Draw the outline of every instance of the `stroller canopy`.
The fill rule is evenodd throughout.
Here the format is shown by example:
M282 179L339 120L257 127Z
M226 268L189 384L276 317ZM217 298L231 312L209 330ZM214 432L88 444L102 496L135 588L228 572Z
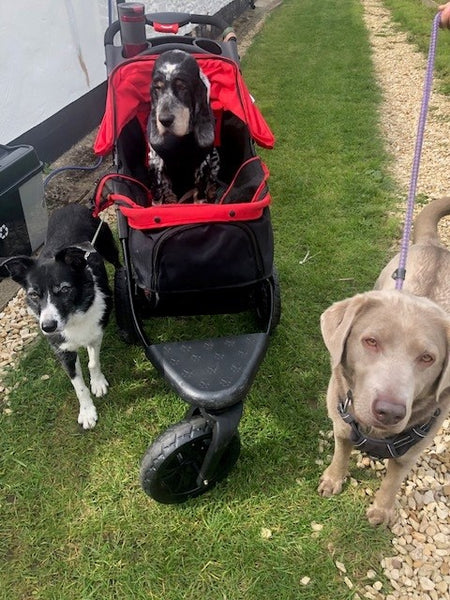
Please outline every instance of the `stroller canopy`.
M150 109L150 88L153 69L157 56L153 55L143 55L129 60L117 66L111 73L109 77L105 112L94 145L95 154L105 155L111 152L124 126L136 116L145 133ZM195 55L200 67L211 83L210 98L212 109L217 119L223 111L230 111L247 125L250 135L259 146L270 149L274 146L274 136L259 110L254 103L242 77L237 64L233 61L222 56L199 54Z

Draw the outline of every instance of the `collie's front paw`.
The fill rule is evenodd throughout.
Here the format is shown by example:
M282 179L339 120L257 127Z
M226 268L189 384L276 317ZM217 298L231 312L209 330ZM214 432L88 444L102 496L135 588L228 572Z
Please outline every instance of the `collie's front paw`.
M80 408L80 410L78 418L78 422L85 430L94 428L97 422L98 417L96 409L93 403L91 407Z
M97 397L103 396L107 393L109 384L104 375L101 373L95 377L91 377L91 390L93 394Z

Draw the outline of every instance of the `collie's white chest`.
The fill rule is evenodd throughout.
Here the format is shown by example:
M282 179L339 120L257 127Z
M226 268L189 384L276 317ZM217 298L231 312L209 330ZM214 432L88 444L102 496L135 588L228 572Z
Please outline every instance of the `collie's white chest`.
M68 318L66 325L62 333L65 339L61 346L61 350L75 351L80 347L86 347L99 339L103 334L103 329L101 322L106 307L104 297L98 290L93 303L86 312L76 312Z

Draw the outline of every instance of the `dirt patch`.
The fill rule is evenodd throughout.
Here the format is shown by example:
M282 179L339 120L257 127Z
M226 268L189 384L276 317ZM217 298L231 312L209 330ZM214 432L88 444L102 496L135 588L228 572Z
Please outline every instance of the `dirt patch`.
M112 155L101 159L93 153L93 148L96 132L91 132L53 163L44 175L44 179L49 176L49 180L45 188L45 196L47 207L50 212L59 206L74 202L86 204L90 200L97 181L105 174L111 171L113 167ZM97 168L90 170L79 170L79 167L90 168L101 163ZM58 169L65 169L72 166L76 169L58 171Z

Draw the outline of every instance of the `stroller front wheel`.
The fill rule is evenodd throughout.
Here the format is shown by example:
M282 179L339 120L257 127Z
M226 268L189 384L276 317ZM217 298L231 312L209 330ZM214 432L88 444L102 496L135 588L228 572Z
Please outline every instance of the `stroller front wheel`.
M234 433L218 462L213 475L209 480L199 485L197 479L206 454L212 439L213 431L211 424L202 416L195 416L184 420L172 426L163 433L148 449L142 460L141 467L141 485L145 492L156 501L165 504L177 504L202 494L209 490L226 477L237 462L240 452L240 440L238 432Z

